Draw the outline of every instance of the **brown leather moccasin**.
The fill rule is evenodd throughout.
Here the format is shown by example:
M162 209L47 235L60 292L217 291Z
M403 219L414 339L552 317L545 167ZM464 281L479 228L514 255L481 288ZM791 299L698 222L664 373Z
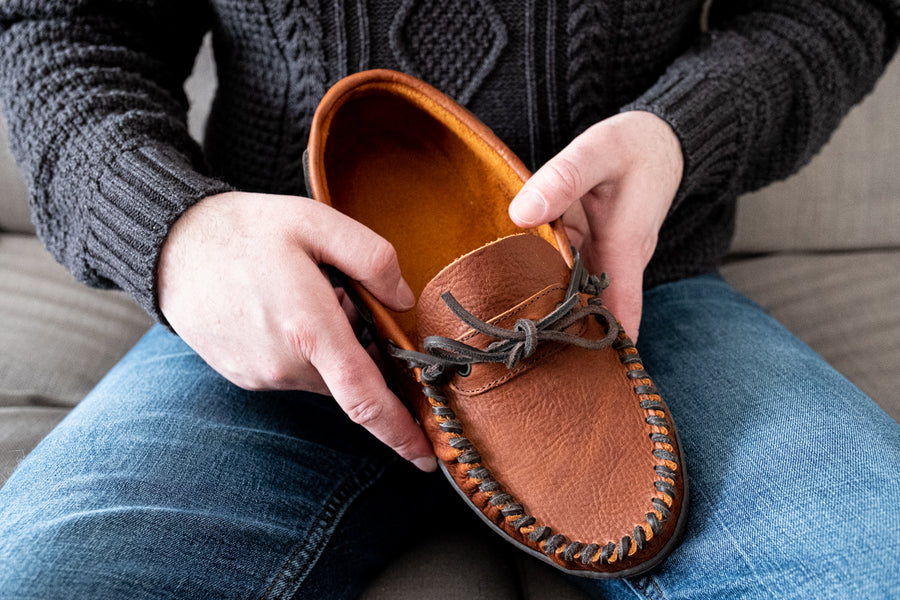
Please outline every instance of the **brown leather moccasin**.
M507 216L508 205L530 173L491 131L464 109L427 84L400 73L378 69L346 77L327 92L314 117L308 151L308 182L312 195L371 228L395 245L403 274L417 296L417 309L402 314L389 310L357 283L353 286L391 361L399 387L433 444L443 470L472 508L495 530L522 549L571 574L592 577L627 577L652 569L674 546L686 519L686 479L679 441L669 412L626 334L599 299L605 280L585 273L559 222L529 230L518 229Z

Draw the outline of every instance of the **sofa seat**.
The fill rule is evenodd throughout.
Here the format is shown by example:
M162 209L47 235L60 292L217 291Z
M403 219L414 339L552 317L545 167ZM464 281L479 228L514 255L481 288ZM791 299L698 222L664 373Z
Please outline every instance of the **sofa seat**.
M874 400L895 420L900 421L900 338L900 249L847 252L791 252L733 261L723 267L722 274L739 290L753 299Z
M93 387L150 326L150 318L122 293L89 289L75 281L47 252L35 235L0 233L0 388L0 485L8 478L15 466Z

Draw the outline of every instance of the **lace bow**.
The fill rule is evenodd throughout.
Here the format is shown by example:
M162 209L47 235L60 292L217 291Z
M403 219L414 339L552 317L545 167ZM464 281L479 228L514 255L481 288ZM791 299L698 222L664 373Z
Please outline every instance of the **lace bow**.
M518 319L512 329L500 327L478 319L463 307L450 292L441 293L441 299L460 320L477 332L497 339L483 349L444 336L427 336L423 343L425 352L405 350L393 345L388 348L392 356L406 361L410 368L421 368L423 381L434 382L451 368L466 376L474 363L504 363L510 370L532 354L542 342L560 342L588 349L601 349L609 346L616 339L619 329L616 319L602 304L599 294L608 286L609 280L605 273L599 277L586 272L578 253L573 251L574 261L568 289L564 298L549 314L538 320ZM591 315L602 322L607 332L604 338L593 340L565 332L572 324ZM579 298L579 292L591 295L586 305L576 308Z

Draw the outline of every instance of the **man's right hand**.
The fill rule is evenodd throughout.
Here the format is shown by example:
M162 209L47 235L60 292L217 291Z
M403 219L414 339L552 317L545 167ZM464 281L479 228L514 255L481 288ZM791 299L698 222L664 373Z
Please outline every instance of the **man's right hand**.
M332 395L350 418L422 470L433 471L436 467L431 445L406 409L388 387L368 351L359 344L340 300L318 265L328 263L362 284L391 310L410 310L415 297L402 277L393 245L365 226L319 202L301 197L229 192L204 199L184 213L174 225L163 247L158 272L159 307L173 329L215 370L240 387L251 390L303 390Z

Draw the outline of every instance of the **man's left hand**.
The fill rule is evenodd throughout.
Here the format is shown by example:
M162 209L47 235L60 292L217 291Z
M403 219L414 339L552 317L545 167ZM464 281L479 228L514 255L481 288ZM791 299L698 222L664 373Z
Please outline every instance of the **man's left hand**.
M680 143L670 125L652 113L636 111L619 114L593 125L541 167L525 185L510 205L509 212L513 221L521 227L535 227L562 216L573 245L578 248L589 271L596 273L604 271L610 276L611 285L604 293L604 301L631 337L637 340L642 308L643 273L655 250L660 229L670 209L682 177L683 157Z

